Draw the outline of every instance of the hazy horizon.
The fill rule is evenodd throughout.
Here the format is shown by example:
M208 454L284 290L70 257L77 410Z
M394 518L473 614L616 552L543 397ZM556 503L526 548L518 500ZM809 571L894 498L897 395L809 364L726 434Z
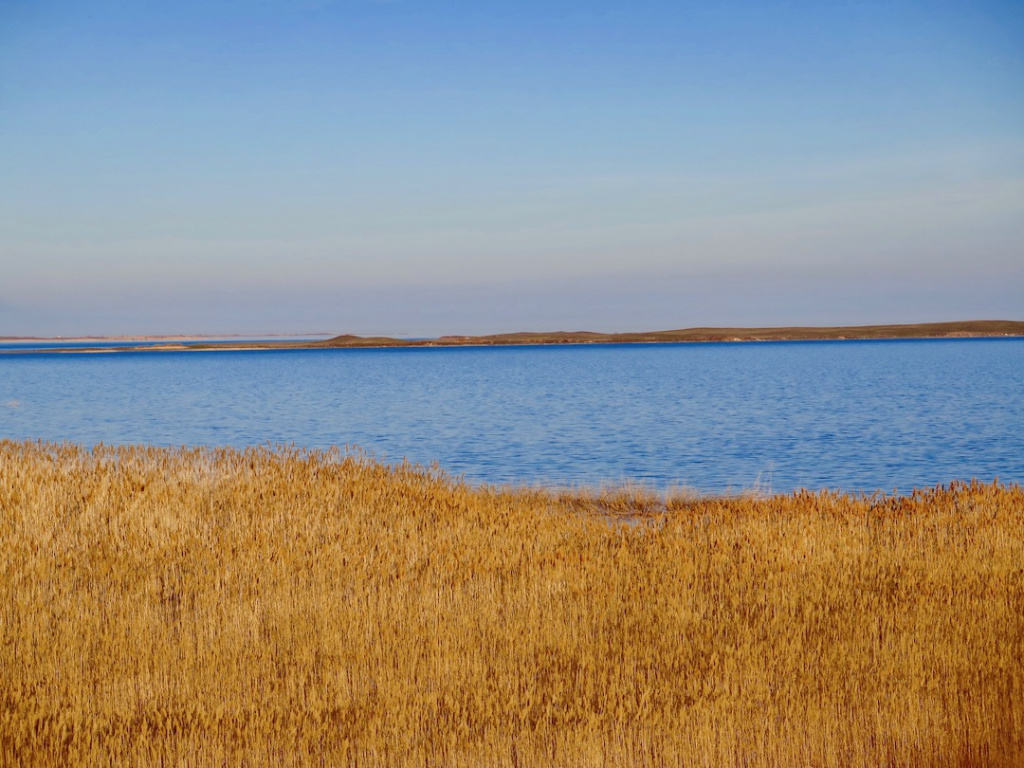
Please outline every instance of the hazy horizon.
M137 0L8 0L0 11L0 336L348 333L413 337L551 330L638 331L707 326L853 325L1024 318L1024 7L1011 2L725 2L708 8L661 1L472 4L463 0Z
M295 340L328 338L350 336L392 338L411 341L437 339L449 337L464 338L489 337L505 335L513 336L519 333L554 334L589 333L592 329L584 328L565 327L530 331L516 330L503 330L482 332L478 334L451 333L438 333L430 335L388 334L369 332L358 334L345 330L315 330L284 332L269 330L261 332L236 332L210 333L197 331L189 333L135 333L67 335L61 334L48 335L36 334L0 334L0 341L51 341L86 339L107 340L158 339L226 339L253 340L270 339ZM780 329L847 328L870 327L893 327L936 324L968 324L974 322L1007 322L1006 318L968 318L963 320L941 321L927 321L923 323L878 323L836 326L692 326L685 328L647 328L628 331L623 333L670 333L674 331L682 332L701 329L714 330L747 330L752 331ZM996 331L992 337L999 338L1004 334ZM613 335L619 331L601 331Z

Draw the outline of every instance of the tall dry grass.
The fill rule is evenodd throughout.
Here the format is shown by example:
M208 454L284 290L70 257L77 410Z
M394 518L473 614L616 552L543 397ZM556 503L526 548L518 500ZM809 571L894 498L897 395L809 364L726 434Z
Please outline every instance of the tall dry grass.
M667 510L643 493L604 496L470 488L432 472L330 453L136 448L115 449L0 442L0 765L177 765L812 766L1021 765L1024 758L1024 490L961 483L900 499L803 493L762 499L670 500ZM607 513L619 504L645 511L622 524Z

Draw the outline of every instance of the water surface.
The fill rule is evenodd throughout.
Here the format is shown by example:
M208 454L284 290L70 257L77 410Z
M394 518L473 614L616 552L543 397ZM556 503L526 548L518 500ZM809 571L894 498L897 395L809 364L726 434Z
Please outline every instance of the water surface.
M642 482L663 489L681 485L711 492L759 487L782 492L800 487L900 491L965 478L1024 482L1024 340L934 340L309 350L0 355L0 437L99 444L221 445L288 444L307 447L356 445L381 458L439 465L473 482L560 485Z

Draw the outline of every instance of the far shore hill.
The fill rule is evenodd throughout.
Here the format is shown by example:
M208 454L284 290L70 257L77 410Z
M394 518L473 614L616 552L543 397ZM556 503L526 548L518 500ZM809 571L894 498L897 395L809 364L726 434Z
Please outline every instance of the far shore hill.
M202 337L89 337L86 341L103 341L106 345L93 347L79 341L75 346L40 349L0 349L0 354L44 352L94 353L127 351L248 350L350 348L482 346L654 343L914 339L1024 337L1024 321L994 320L931 323L855 326L743 328L715 328L707 327L647 332L603 333L585 331L563 332L522 332L476 336L443 336L431 339L405 339L381 336L340 335L321 340L287 339L264 341L243 341L220 337L215 341ZM25 338L0 337L0 341L19 341ZM51 338L36 341L61 342L69 339ZM143 346L134 342L147 341ZM125 343L110 344L111 340Z

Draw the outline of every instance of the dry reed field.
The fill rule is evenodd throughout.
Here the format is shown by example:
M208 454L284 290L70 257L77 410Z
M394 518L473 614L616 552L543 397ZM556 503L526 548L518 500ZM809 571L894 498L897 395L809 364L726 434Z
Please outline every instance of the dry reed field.
M433 470L391 466L336 452L80 447L0 441L0 765L285 766L1008 766L1024 764L1024 489L972 483L886 498L810 493L743 499L660 499L642 491L596 494L472 488Z

